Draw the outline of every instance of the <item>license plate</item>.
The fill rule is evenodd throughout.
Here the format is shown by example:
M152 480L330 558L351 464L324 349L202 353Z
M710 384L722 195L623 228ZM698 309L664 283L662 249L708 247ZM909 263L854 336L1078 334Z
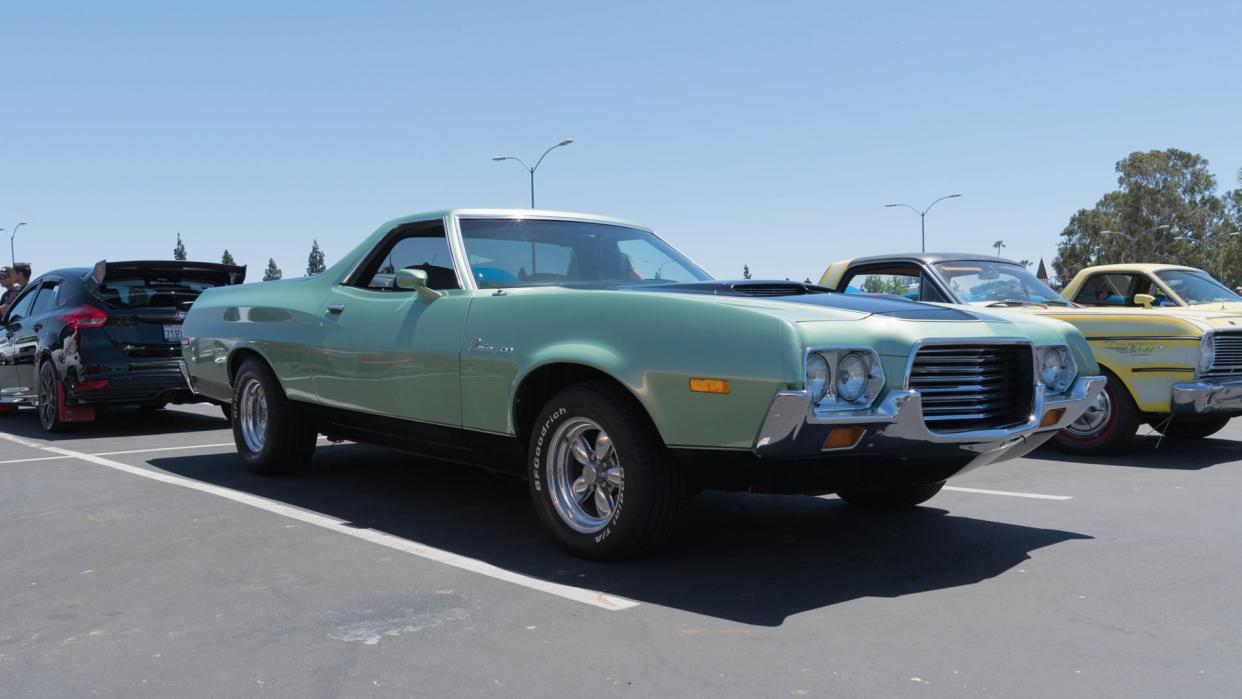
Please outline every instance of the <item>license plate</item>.
M180 342L182 338L182 326L179 324L165 324L163 327L163 332L165 341L170 342Z

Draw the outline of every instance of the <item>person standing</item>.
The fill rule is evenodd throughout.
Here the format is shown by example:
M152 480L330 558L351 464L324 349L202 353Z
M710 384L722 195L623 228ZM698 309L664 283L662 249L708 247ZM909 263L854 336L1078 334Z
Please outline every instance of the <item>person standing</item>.
M9 287L0 298L0 318L5 315L13 301L21 291L30 281L31 267L29 263L16 263L13 267L8 283Z

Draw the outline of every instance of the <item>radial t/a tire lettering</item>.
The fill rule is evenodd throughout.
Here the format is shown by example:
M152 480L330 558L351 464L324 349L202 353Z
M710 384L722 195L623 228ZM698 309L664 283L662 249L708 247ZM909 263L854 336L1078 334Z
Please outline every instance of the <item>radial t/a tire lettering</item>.
M246 360L238 370L234 384L231 422L238 454L249 471L261 475L281 475L295 472L305 467L315 448L317 434L304 414L285 395L279 382L268 365L259 359L251 358Z
M626 392L607 384L595 383L569 387L554 396L544 407L534 426L528 453L529 487L536 512L556 542L572 554L595 560L619 560L655 548L668 536L674 525L680 499L680 485L672 458L640 405Z

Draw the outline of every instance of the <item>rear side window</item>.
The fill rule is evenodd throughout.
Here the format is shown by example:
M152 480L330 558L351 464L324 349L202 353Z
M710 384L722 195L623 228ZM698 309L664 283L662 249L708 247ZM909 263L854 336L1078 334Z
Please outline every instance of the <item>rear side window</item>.
M154 277L143 278L119 279L108 278L97 290L97 294L109 308L120 309L151 308L176 308L185 311L203 291L216 285L206 282L186 281Z
M40 289L29 315L33 317L40 315L54 309L57 305L57 299L60 286L60 280L49 280L44 282L40 285Z

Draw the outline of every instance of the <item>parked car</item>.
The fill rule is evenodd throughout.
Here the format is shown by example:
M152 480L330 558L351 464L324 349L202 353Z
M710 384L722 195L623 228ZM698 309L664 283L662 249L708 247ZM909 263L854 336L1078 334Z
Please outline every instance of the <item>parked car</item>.
M206 400L190 391L180 367L181 323L194 300L206 289L242 282L246 271L243 266L177 261L98 262L93 268L56 269L29 282L0 323L0 411L12 412L19 404L36 404L42 427L55 432L68 423L94 421L96 408L129 404L155 410L167 404Z
M1227 311L1242 314L1242 297L1204 271L1191 267L1162 264L1114 264L1089 267L1081 270L1066 286L1062 295L1081 305L1108 307L1162 308L1175 307L1214 311Z
M294 472L309 460L318 434L403 448L412 452L526 475L537 514L560 545L578 556L614 560L652 547L667 534L685 492L706 488L792 493L835 493L862 506L910 507L935 495L947 477L973 467L1021 455L1079 416L1104 385L1082 335L1066 324L1031 317L1003 320L978 312L835 294L799 282L718 282L646 228L618 220L585 215L519 210L453 210L388 221L324 273L315 277L206 291L186 317L184 358L192 389L215 400L232 400L234 441L243 464L260 475Z
M1072 323L1083 332L1109 382L1090 409L1056 436L1055 443L1066 451L1091 454L1114 451L1129 445L1143 421L1168 437L1201 439L1222 429L1232 417L1242 414L1242 313L1162 306L1152 309L1111 307L1083 308L1067 300L1016 262L987 255L960 253L912 253L865 257L831 264L819 282L826 287L857 292L886 289L919 301L986 307L1011 308Z

